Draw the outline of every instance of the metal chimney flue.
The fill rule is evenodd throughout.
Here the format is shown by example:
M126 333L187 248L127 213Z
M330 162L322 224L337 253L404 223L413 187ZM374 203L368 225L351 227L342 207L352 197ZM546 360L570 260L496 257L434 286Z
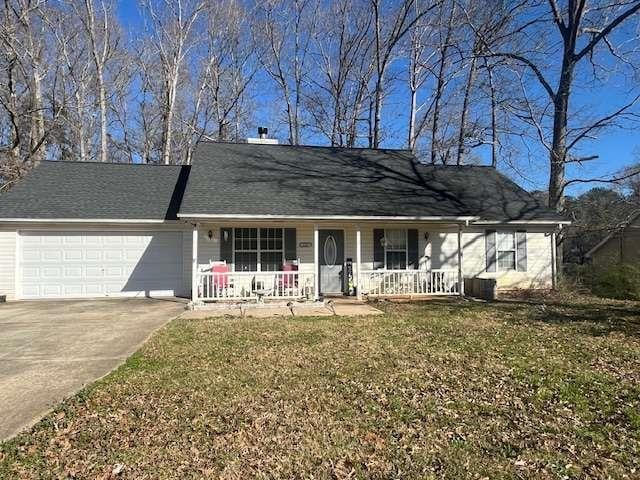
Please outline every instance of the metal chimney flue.
M245 143L256 144L261 144L278 145L278 139L272 139L268 138L268 127L258 127L257 132L258 134L258 138L247 138Z

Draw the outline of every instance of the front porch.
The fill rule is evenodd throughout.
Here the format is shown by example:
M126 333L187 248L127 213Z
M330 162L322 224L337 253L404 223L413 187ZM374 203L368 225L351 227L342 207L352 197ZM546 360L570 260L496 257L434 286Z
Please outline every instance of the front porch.
M192 306L196 308L215 302L252 302L259 303L317 302L324 298L338 296L351 296L360 300L370 297L414 297L464 295L461 239L462 225L440 224L417 225L377 224L354 225L350 224L293 224L275 225L262 222L245 222L229 224L194 224L192 232ZM442 236L440 249L448 248L447 254L437 253L444 260L435 266L433 240ZM455 248L451 241L456 238Z

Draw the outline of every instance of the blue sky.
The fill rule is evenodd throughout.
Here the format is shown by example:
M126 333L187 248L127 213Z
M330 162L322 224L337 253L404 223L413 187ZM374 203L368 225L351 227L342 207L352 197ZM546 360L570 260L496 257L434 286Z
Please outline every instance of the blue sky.
M599 159L581 166L571 164L568 169L568 178L594 178L613 174L634 163L640 161L640 137L638 129L611 129L599 134L597 139L583 144L581 151L584 155L598 155ZM600 87L594 88L587 86L575 88L572 100L574 107L583 108L595 115L603 115L625 103L631 96L640 94L640 89L635 92L620 88L608 89ZM528 189L546 189L548 181L548 171L546 167L547 151L537 142L532 140L528 145L530 152L529 158L523 154L519 161L520 170L516 171L503 164L500 168L524 187ZM404 148L408 109L407 96L399 87L389 97L384 107L385 122L388 132L401 132L389 139L383 146L393 148ZM126 29L134 34L142 29L143 25L136 0L124 0L119 3L118 11L119 16ZM256 114L256 121L270 127L283 137L286 137L286 130L281 127L277 128L269 117L274 111L267 106L275 101L274 97L267 94L258 99L259 110ZM577 195L599 184L578 184L569 188L566 194ZM305 143L314 144L326 144L325 140L319 137L304 139ZM475 153L482 158L488 158L488 151ZM262 78L261 82L268 82L267 78Z

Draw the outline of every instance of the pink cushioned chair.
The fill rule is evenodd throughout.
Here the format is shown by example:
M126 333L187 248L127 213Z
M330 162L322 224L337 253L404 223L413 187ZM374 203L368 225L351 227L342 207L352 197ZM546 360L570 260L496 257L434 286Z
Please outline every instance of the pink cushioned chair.
M283 272L286 273L282 276L281 285L282 289L289 288L294 288L298 286L298 274L287 274L286 272L298 272L298 265L291 263L284 263L283 266Z
M229 278L228 274L230 270L228 265L224 264L214 264L211 269L213 276L213 285L216 290L221 290L227 288L229 285Z

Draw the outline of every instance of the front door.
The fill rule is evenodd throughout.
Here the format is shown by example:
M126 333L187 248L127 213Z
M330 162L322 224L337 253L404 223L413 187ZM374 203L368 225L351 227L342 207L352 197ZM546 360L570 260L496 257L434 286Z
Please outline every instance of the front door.
M324 295L329 294L339 294L343 292L343 276L344 254L344 230L319 230L319 246L320 268L320 293Z

